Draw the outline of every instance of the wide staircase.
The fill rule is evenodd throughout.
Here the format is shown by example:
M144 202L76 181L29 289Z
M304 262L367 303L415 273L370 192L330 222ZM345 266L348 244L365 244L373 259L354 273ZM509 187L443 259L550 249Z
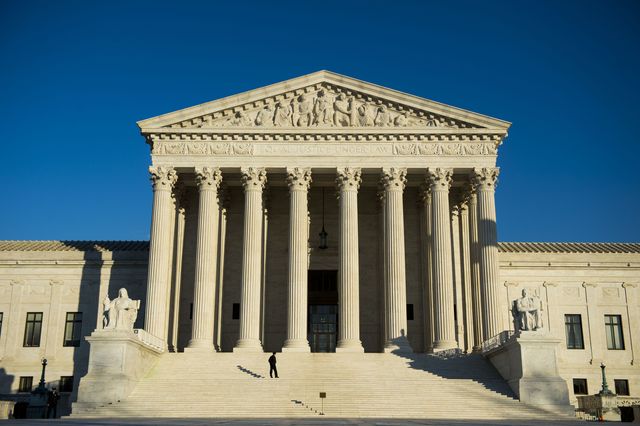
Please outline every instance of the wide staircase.
M461 355L445 358L432 355L414 354L403 356L392 354L277 354L279 379L269 379L268 354L217 353L213 354L183 353L170 353L163 356L154 368L129 397L122 401L74 413L72 417L129 418L133 417L224 418L358 417L387 418L551 420L568 418L527 406L517 401L507 384L487 361L477 355ZM320 399L320 392L326 393L326 398Z

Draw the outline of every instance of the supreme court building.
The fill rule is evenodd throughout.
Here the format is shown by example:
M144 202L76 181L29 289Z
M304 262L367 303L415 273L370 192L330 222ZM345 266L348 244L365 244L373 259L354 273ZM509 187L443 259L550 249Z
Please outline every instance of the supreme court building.
M325 71L312 74L138 122L151 151L150 177L153 199L150 242L0 242L0 393L25 391L23 377L39 377L39 359L49 357L52 377L71 380L69 401L76 400L79 379L89 371L89 344L83 339L103 327L103 299L123 288L142 303L136 324L142 344L152 347L159 366L170 356L243 356L262 352L359 354L378 353L411 357L419 353L480 354L514 328L513 303L526 288L542 300L545 331L554 340L558 375L574 403L576 394L598 392L602 361L612 382L618 390L640 396L640 371L635 356L640 338L640 244L498 243L495 193L499 175L496 160L510 123ZM38 320L41 335L29 337L26 322ZM80 314L79 329L69 332L69 313Z

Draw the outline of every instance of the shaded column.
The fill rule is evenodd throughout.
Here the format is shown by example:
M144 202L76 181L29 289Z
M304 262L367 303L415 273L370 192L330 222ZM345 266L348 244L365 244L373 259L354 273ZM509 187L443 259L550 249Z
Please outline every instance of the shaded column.
M385 243L384 252L385 274L384 290L386 303L385 318L386 339L384 347L384 352L413 352L407 337L405 252L403 205L403 193L406 181L406 168L382 168L382 183L384 188L385 204Z
M471 278L470 241L469 216L468 194L465 193L460 203L460 218L459 216L461 259L462 283L462 295L464 319L464 348L465 352L471 352L474 345L473 305L472 286Z
M477 196L474 185L470 185L468 200L469 224L470 255L471 265L471 290L473 309L474 341L473 352L480 351L482 343L485 340L483 332L482 291L481 293L479 254L478 231Z
M500 303L499 272L495 202L495 188L499 172L499 168L482 168L473 170L473 179L477 195L480 275L484 317L483 331L485 339L491 338L505 329L503 314Z
M420 226L421 256L423 299L424 323L425 330L424 334L425 338L424 347L425 352L429 353L433 353L433 340L434 336L433 327L433 308L432 277L432 222L431 203L432 203L430 186L423 184L418 191L418 198L420 217Z
M233 352L259 352L263 350L260 340L261 267L262 253L262 223L263 219L262 200L262 192L266 182L266 172L264 168L241 168L242 180L245 195L242 269L240 327L240 335Z
M360 339L359 312L359 258L358 209L358 191L361 181L361 169L346 167L337 170L337 184L339 192L340 224L340 239L338 277L339 305L339 331L336 352L364 352Z
M173 207L172 196L172 191L177 179L177 172L171 167L163 166L149 167L153 188L153 205L148 266L147 292L145 312L145 330L154 336L164 340L166 335L165 325L167 324L167 308L166 300L170 277L168 264L171 258L169 232L171 213Z
M284 343L283 352L309 352L310 350L307 338L308 270L308 192L311 181L311 168L287 168L287 182L289 187L290 207L289 246L288 295L287 338Z
M432 196L432 223L433 237L432 241L433 267L433 275L434 339L433 350L437 351L455 348L457 344L455 338L454 301L452 269L453 265L452 260L450 224L449 191L452 178L452 169L440 168L430 168L427 172L427 184L430 185Z
M195 277L193 311L192 336L186 349L204 351L215 351L213 343L214 336L217 265L219 213L218 196L218 189L222 179L222 175L219 168L203 167L195 169L197 183L199 191L199 201Z

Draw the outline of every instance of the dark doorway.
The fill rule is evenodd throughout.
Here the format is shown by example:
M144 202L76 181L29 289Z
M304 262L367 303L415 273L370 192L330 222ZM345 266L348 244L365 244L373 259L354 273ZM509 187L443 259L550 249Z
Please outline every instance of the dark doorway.
M333 270L309 270L308 275L309 333L308 332L310 348L312 352L335 352L337 338L338 304L337 279L337 271Z

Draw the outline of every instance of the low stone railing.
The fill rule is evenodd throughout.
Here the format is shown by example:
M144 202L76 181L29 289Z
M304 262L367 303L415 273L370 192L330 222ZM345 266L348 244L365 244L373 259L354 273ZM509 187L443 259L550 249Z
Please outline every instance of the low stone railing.
M163 352L165 348L165 344L163 340L147 332L143 329L133 329L134 333L140 342L147 346L149 346L162 352Z
M484 353L488 352L494 349L503 345L512 338L515 332L511 330L505 330L500 333L484 341L481 345L481 352Z

